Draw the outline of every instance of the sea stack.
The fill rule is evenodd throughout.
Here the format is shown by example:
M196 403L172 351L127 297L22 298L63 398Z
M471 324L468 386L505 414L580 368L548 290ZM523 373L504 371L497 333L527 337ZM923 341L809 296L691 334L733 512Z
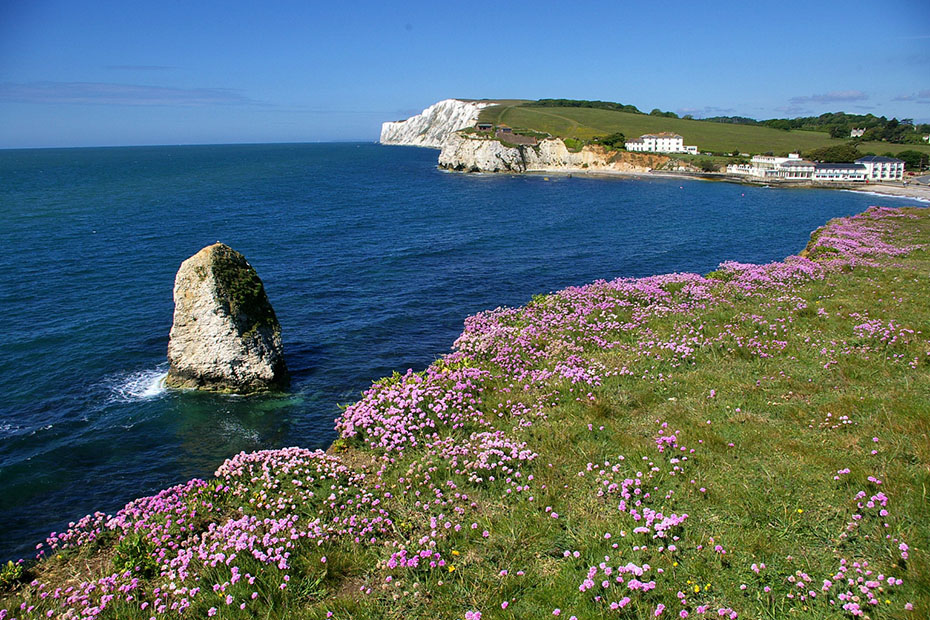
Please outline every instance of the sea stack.
M203 249L182 263L175 278L174 295L175 309L168 347L169 371L166 381L168 387L246 394L284 389L289 379L284 359L280 325L265 292L262 281L243 255L223 243L216 243Z

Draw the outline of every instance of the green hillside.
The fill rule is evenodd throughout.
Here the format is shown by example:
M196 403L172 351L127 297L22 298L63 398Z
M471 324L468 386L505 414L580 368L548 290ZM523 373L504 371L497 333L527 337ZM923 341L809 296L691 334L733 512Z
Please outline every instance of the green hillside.
M802 151L828 146L844 144L848 140L831 138L828 133L816 131L786 131L762 126L740 125L654 116L583 107L527 107L521 102L508 102L501 105L490 107L481 112L479 121L510 125L515 128L546 132L558 137L586 140L620 131L629 139L648 133L670 131L682 135L686 144L697 145L700 151L727 152L739 151L754 154L766 152L782 153ZM897 153L903 150L915 150L930 153L930 145L896 144L881 142L862 142L858 148L862 153Z

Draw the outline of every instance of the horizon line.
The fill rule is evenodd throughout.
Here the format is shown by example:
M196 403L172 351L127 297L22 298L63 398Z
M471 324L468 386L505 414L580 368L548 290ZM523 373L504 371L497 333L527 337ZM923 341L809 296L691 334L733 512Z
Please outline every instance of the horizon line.
M29 150L58 150L91 148L95 149L110 148L114 149L121 148L170 147L234 146L285 145L318 144L341 143L380 144L380 140L345 139L340 140L298 141L274 141L218 142L166 143L110 144L59 146L0 146L0 151Z

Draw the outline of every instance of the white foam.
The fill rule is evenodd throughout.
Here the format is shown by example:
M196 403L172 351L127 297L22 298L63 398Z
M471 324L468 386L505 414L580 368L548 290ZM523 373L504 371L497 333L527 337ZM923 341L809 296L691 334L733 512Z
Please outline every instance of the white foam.
M113 396L115 400L127 402L129 401L148 400L159 397L166 393L165 380L167 373L163 368L158 368L130 373L116 378L112 385Z
M220 426L225 436L241 438L253 443L257 443L261 437L257 430L253 429L247 428L235 421L231 421L227 418L220 421Z
M918 197L898 195L884 193L864 190L852 189L844 189L844 191L880 197L884 199L894 199L907 200L925 203L930 203L930 199Z

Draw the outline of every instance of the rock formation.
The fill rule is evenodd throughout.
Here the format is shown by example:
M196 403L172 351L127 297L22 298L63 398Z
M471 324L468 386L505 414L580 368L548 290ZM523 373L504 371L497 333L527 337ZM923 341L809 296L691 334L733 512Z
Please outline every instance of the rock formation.
M623 151L610 151L599 145L588 145L576 152L569 150L560 138L543 139L537 146L508 146L497 140L471 136L467 134L453 133L443 142L438 162L441 168L471 172L616 172L645 173L665 165L670 158L662 154L634 153Z
M280 325L268 300L261 280L242 254L220 242L203 249L182 263L176 277L174 289L175 312L168 348L170 367L166 383L168 387L242 393L281 389L288 384L288 375L284 359Z
M447 137L456 131L474 125L482 108L495 104L488 102L471 102L452 99L447 99L430 106L421 113L406 120L383 123L380 138L381 144L417 146L439 148Z

